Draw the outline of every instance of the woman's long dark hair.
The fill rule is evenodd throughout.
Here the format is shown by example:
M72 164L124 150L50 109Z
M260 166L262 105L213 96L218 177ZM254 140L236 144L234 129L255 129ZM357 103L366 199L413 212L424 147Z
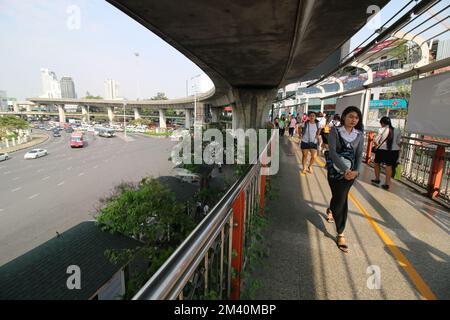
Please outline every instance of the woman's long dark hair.
M363 121L362 116L361 110L358 108L354 106L348 106L343 112L341 116L341 126L344 126L345 124L345 118L349 113L353 112L357 113L359 120L355 128L356 129L362 132L364 131Z
M382 124L389 127L388 131L389 129L388 137L386 142L387 144L388 150L392 150L392 146L394 137L394 128L392 125L391 120L389 117L385 116L380 119L380 124Z

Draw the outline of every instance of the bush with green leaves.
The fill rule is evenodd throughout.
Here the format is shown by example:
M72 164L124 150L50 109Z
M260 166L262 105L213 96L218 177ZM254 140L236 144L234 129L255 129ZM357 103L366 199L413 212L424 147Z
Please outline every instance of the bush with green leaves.
M98 209L97 223L103 230L135 238L141 242L141 246L132 249L120 250L106 250L105 255L114 263L124 263L129 261L138 254L140 258L145 260L147 268L145 275L138 273L128 281L134 285L130 286L125 298L132 296L135 292L133 288L140 288L150 277L167 259L181 243L188 236L195 226L191 217L186 214L185 205L177 202L173 193L158 181L152 178L145 178L139 184L123 183L116 187L110 196L101 200L102 207Z

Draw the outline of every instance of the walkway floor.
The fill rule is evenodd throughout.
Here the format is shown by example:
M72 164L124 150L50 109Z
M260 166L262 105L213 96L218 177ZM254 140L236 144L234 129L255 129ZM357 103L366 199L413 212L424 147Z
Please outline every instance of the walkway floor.
M350 251L348 255L341 252L335 244L335 225L327 222L325 212L331 196L323 163L316 164L314 174L301 175L301 155L296 138L284 137L280 142L280 172L272 179L275 197L269 204L269 214L271 222L265 233L270 253L252 275L261 282L263 286L256 291L255 299L446 299L450 299L450 239L449 235L450 219L449 211L397 181L390 192L371 185L372 169L366 165L363 173L352 189L349 201L349 218L345 234ZM378 289L374 274L377 270L381 276Z

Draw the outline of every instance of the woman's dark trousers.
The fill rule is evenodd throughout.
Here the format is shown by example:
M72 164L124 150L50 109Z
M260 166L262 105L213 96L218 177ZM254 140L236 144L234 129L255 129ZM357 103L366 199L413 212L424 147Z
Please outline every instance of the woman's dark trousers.
M344 232L346 224L348 212L348 194L355 180L347 180L343 179L339 180L332 179L328 179L332 194L332 198L329 207L332 212L338 234L342 234Z

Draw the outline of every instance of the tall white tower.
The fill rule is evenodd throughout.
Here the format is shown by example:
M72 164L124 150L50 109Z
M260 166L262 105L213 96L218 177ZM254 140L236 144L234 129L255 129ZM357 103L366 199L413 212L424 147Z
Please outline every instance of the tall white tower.
M43 94L40 96L43 98L61 98L61 87L55 73L45 68L41 68L41 78L42 82Z
M105 99L109 100L113 100L119 98L119 82L116 81L111 79L107 79L104 83L105 91Z

